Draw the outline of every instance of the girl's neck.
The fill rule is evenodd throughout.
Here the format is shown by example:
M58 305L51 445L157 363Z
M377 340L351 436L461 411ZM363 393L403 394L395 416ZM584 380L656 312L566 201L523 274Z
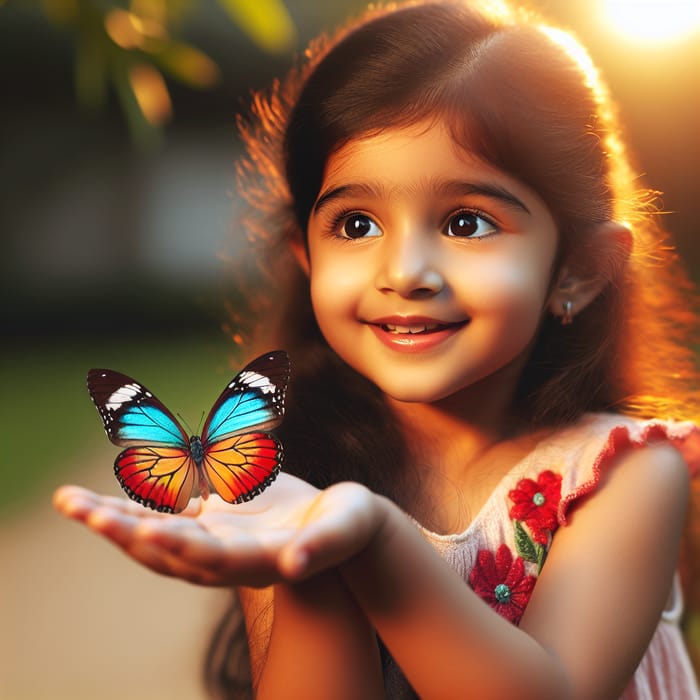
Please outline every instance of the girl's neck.
M493 394L486 393L480 401L465 401L465 396L456 396L429 404L390 402L403 427L417 472L419 487L410 512L427 527L439 532L460 532L469 524L503 476L531 450L540 438L541 434L525 431L523 424L509 413L510 401L498 401Z
M410 451L420 463L453 478L468 469L469 465L477 462L496 445L507 439L511 431L506 429L505 422L483 414L472 420L452 410L445 403L424 404L392 402L392 406L402 425L409 444Z
M451 462L458 457L458 471L462 471L496 445L522 432L520 421L511 415L512 392L494 391L492 387L483 386L483 391L476 386L432 403L409 403L388 399L404 430L412 453L424 463L441 471L454 472Z

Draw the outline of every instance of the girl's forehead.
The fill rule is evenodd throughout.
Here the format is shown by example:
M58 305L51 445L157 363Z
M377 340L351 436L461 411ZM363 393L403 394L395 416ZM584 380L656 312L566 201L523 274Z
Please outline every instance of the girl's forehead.
M359 168L358 161L375 160L390 164L394 160L404 161L408 152L412 155L423 152L432 156L422 164L427 168L453 165L458 161L465 165L470 164L476 165L478 160L475 155L457 145L452 138L446 125L442 122L428 123L422 122L417 124L392 128L392 127L369 133L360 134L347 141L330 155L327 165L327 171Z
M445 122L437 121L386 129L368 134L362 134L348 141L330 155L326 164L321 191L350 184L377 183L381 191L389 195L393 192L405 192L412 194L444 188L435 186L448 182L472 181L488 183L512 192L520 199L536 201L544 206L536 192L521 182L456 142Z

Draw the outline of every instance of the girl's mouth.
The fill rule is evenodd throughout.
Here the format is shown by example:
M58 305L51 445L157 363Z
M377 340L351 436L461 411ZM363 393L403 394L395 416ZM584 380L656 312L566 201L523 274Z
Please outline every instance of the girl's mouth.
M417 353L430 350L440 345L455 335L458 331L469 323L469 319L457 322L443 322L431 320L402 321L398 322L381 319L368 324L378 339L386 346L395 351L403 353Z

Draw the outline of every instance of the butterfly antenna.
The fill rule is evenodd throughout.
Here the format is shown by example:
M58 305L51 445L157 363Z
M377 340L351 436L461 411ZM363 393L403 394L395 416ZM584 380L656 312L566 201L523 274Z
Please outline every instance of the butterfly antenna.
M197 423L197 428L196 432L192 432L192 428L188 424L186 420L178 413L180 419L185 425L190 432L190 435L199 435L199 432L202 428L202 424L204 420L204 411L202 411L202 414L199 419L199 423Z
M190 435L194 435L199 433L198 432L196 433L192 431L191 427L186 419L179 413L175 414L185 426L187 429Z

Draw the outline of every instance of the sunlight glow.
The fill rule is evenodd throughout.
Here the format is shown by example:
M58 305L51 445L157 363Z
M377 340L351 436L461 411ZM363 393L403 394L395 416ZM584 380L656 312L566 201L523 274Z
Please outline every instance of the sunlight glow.
M545 25L541 25L540 29L544 33L555 43L565 50L569 55L577 64L586 77L586 80L590 87L595 87L598 83L598 72L590 56L584 47L574 36L563 30Z
M602 0L606 20L621 34L631 40L647 42L670 42L681 39L700 30L700 0Z

